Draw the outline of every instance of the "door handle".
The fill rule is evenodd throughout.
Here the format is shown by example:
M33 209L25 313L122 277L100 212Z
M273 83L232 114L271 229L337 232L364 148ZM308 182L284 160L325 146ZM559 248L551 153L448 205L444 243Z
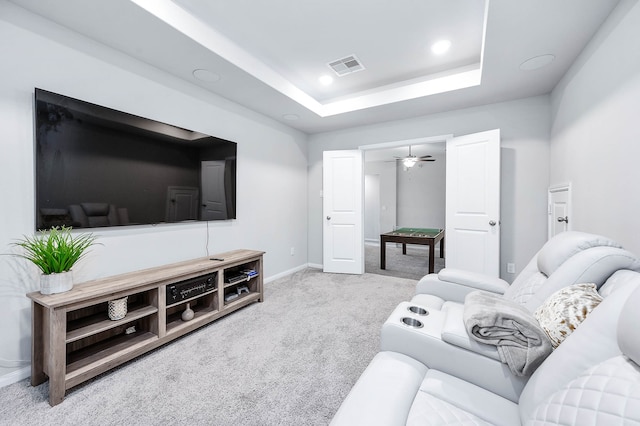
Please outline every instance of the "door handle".
M558 217L557 220L559 222L564 222L568 224L568 216L564 216L566 217Z
M326 216L327 221L328 220L331 220L331 216Z
M493 227L494 225L495 227L496 223L494 220L490 220L489 223L489 225Z

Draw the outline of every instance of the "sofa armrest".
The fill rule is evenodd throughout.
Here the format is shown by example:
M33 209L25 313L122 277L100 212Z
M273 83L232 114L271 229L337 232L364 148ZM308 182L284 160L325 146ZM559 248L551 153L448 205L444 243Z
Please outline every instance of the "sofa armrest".
M418 283L416 289L416 294L428 294L439 297L445 300L453 301L463 303L466 295L471 292L477 290L482 290L497 294L503 294L509 286L507 282L499 278L477 273L470 272L456 269L450 269L444 268L437 274L430 274L422 278Z
M480 290L487 291L498 294L503 294L505 290L509 287L508 283L502 279L484 274L477 273L456 269L449 269L445 268L438 273L438 278L443 281L456 283L470 287L474 290Z
M428 368L418 361L400 353L388 352L383 351L377 354L355 384L331 421L330 426L353 426L357 425L376 426L401 426L405 425L413 403L427 372Z
M392 313L382 327L380 338L380 351L390 351L406 355L418 361L427 367L447 373L486 389L512 401L518 401L519 396L525 384L529 378L516 376L510 373L508 366L492 356L488 356L479 351L475 352L447 342L442 339L442 333L448 312L434 310L425 315L414 314L408 309L414 305L410 302L401 302ZM423 325L417 328L406 325L402 320L405 316L420 321ZM454 308L448 305L447 310Z

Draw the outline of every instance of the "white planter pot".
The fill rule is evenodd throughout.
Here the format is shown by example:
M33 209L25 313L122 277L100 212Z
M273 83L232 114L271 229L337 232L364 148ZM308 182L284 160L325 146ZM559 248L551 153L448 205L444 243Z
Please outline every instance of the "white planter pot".
M42 274L41 276L40 283L41 287L40 292L43 294L51 294L65 292L71 290L73 287L73 275L71 270L66 272L47 274Z

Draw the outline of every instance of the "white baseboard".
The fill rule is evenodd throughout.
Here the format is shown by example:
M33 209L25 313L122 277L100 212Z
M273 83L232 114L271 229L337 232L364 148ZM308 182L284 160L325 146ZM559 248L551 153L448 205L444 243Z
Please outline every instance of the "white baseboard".
M311 263L307 264L308 267L316 269L323 269L323 265L322 264L318 264Z
M296 267L280 273L270 276L267 278L265 278L264 283L267 283L292 274L308 267L308 264L303 264L301 265Z
M31 366L27 366L7 374L0 377L0 388L13 384L30 377L31 371Z

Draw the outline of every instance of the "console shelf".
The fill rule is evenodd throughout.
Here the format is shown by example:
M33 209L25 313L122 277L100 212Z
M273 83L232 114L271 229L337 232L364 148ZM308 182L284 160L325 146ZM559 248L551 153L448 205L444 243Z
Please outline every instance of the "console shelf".
M34 387L49 379L49 403L53 406L63 401L66 390L251 303L264 300L262 273L264 251L236 250L209 257L129 273L79 284L68 292L48 295L35 292L27 295L32 301L32 359L31 383ZM107 302L127 296L127 315L119 320L108 319ZM237 283L230 284L225 280L245 272L249 278ZM181 318L188 306L193 312L193 319L186 321ZM237 295L234 299L225 303L225 297L233 292ZM167 287L172 289L170 298Z
M94 345L88 350L70 354L67 358L66 379L76 378L82 374L87 374L93 369L98 367L105 366L105 361L112 360L119 360L124 354L134 351L144 344L158 340L157 336L149 332L138 332L128 335L115 337L98 345ZM86 380L86 378L78 382Z
M120 321L113 321L109 319L104 319L104 314L96 314L81 320L67 323L67 330L66 343L73 342L122 325ZM156 307L148 306L141 306L134 308L129 308L126 318L127 321L133 321L137 319L145 317L159 311Z

